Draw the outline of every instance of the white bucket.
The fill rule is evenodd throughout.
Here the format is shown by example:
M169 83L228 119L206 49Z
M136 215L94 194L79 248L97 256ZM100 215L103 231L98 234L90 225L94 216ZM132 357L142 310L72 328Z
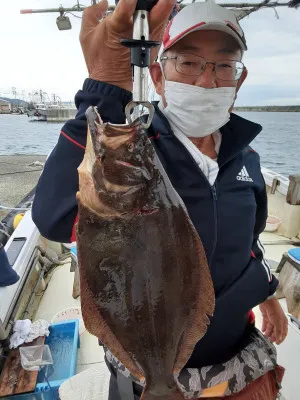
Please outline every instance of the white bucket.
M51 321L51 323L56 323L68 320L77 319L79 320L79 335L82 335L86 330L83 320L82 316L81 309L80 307L70 307L72 308L67 308L58 312L59 313L55 314Z
M269 215L267 219L266 226L264 231L267 232L275 232L278 228L281 223L281 219L279 217L271 215Z

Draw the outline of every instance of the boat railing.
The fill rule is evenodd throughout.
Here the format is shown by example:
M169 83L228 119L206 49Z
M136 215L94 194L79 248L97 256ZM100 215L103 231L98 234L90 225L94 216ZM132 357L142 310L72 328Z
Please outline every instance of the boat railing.
M276 190L277 190L282 194L286 196L288 192L289 182L290 182L288 177L284 176L262 166L261 170L265 180L266 184L274 190L274 186L276 185Z
M27 212L21 222L8 241L5 246L5 250L8 254L17 251L17 254L12 254L14 259L13 266L20 278L14 285L4 287L0 288L0 340L6 339L14 322L15 313L22 299L26 284L32 271L35 267L37 263L37 257L39 256L37 247L40 236L38 229L32 221L30 212ZM16 241L24 240L24 244L20 251L13 249Z

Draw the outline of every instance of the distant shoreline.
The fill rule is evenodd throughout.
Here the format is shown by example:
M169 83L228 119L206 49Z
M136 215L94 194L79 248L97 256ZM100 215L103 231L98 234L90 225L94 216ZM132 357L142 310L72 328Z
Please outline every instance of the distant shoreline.
M245 106L239 107L241 106L234 107L234 111L239 112L252 112L250 111L257 112L300 112L300 105L296 106ZM15 113L9 112L1 112L1 109L0 111L0 115L21 115L25 116L26 114ZM48 121L51 122L64 122L62 121Z
M298 106L257 106L249 107L251 106L239 107L234 107L234 111L245 111L249 112L253 111L264 112L300 112L300 105Z

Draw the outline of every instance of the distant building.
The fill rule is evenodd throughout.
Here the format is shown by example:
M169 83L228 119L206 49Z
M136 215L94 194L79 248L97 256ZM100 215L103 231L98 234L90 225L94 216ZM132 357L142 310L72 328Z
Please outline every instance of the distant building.
M0 113L4 114L12 112L11 111L11 103L8 101L4 100L0 100Z

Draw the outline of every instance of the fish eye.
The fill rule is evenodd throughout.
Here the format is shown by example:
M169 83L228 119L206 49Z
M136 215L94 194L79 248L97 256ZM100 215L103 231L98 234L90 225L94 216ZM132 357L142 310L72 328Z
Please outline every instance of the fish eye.
M133 152L134 146L134 144L133 143L129 143L128 146L128 150L129 152Z

